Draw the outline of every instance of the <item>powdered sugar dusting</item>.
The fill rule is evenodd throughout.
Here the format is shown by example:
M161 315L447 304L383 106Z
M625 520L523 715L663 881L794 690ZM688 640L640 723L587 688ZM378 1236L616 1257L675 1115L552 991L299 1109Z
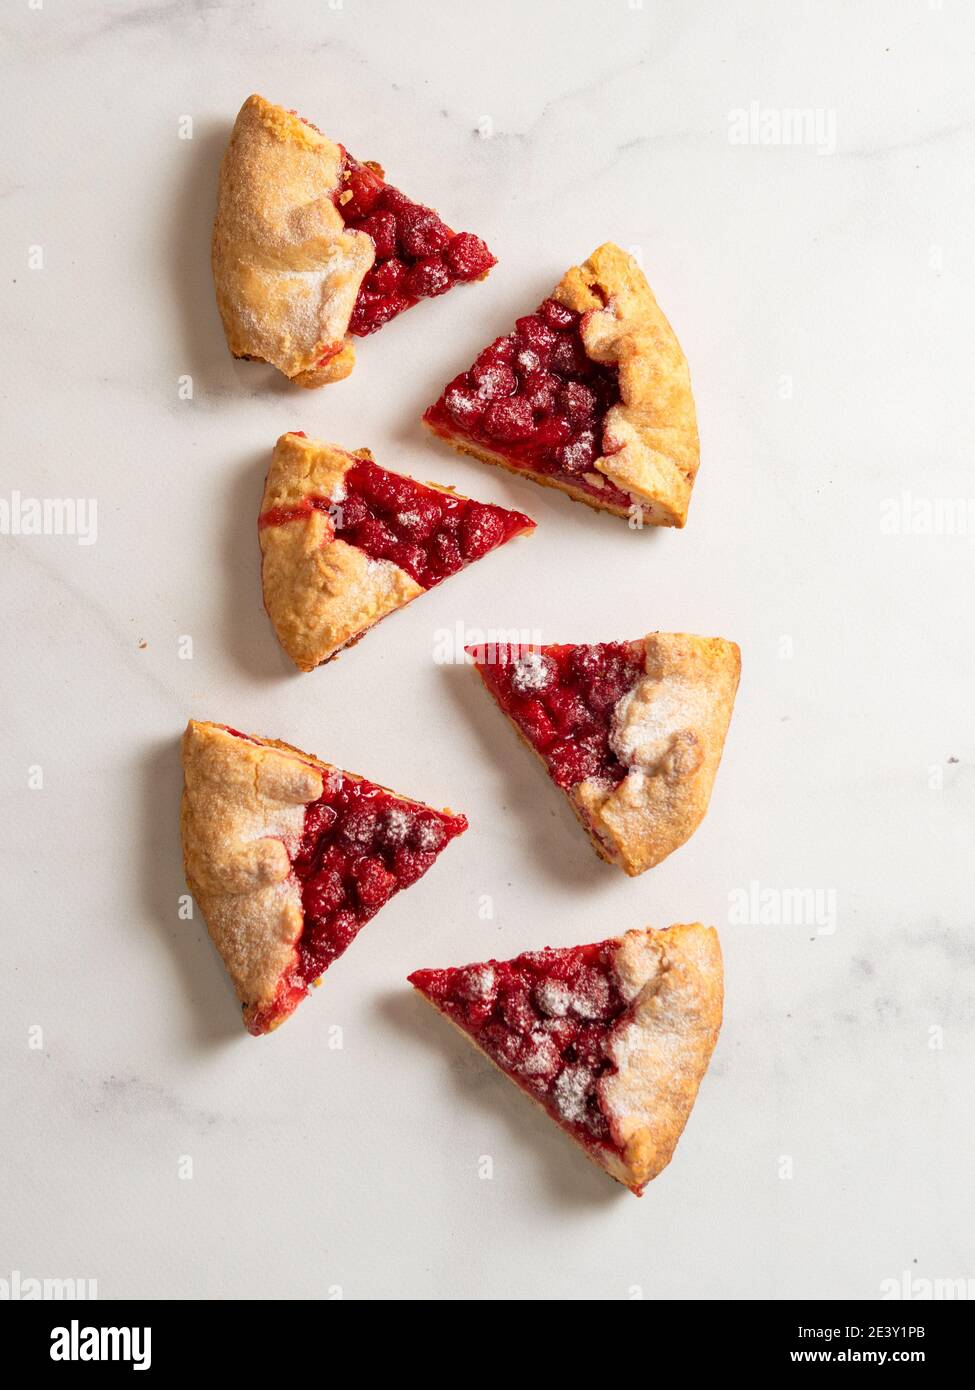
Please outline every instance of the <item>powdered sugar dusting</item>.
M431 851L439 849L443 843L444 833L441 826L435 821L429 819L421 822L416 830L416 839L419 849L426 851Z
M452 416L456 419L463 417L477 417L481 413L482 407L474 397L470 396L465 392L457 388L453 388L446 393L445 404Z
M372 582L372 591L375 596L382 599L393 594L399 589L401 570L389 560L381 559L376 559L366 556L366 572Z
M540 1009L551 1018L560 1018L568 1014L571 1004L571 992L565 983L555 980L544 980L536 988L535 993L536 1001Z
M396 846L404 844L410 832L412 818L404 808L393 806L387 810L385 820L385 837L390 844Z
M555 675L555 666L551 659L542 653L535 651L527 651L520 655L512 665L511 672L511 686L519 694L524 695L541 692L550 685Z
M528 1077L548 1077L554 1074L561 1064L559 1051L551 1037L543 1031L537 1030L531 1033L525 1041L517 1066L519 1072Z
M605 977L593 971L587 971L581 975L571 993L571 1008L579 1017L592 1020L604 1017L609 1007L610 999L609 985Z
M459 991L465 999L474 1001L490 999L494 990L495 978L495 972L491 966L471 966L464 971L459 986Z
M610 735L610 744L620 761L629 768L654 769L668 752L675 736L685 730L692 730L706 722L708 694L700 685L672 677L659 681L647 677L619 700L613 712Z
M584 1123L587 1113L586 1102L594 1083L593 1073L587 1067L580 1065L570 1065L565 1067L557 1079L553 1091L553 1099L559 1115L568 1122L578 1124Z
M508 395L511 389L510 382L512 376L510 367L503 364L499 366L486 367L480 374L477 386L478 396L489 400Z
M583 474L590 469L597 455L595 436L592 431L583 431L570 443L564 446L561 457L563 469L571 473Z

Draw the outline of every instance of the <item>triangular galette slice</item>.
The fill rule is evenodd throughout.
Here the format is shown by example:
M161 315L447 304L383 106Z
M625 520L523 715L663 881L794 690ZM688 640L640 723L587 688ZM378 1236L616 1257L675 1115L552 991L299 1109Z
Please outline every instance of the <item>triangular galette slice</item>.
M460 968L420 970L408 977L417 990L582 1146L592 1160L637 1194L669 1163L692 1108L718 1036L722 1018L723 974L718 936L713 928L691 924L636 931L592 945L526 952L510 961L493 960Z
M298 667L307 672L358 640L374 623L512 538L533 531L535 523L522 513L468 499L448 489L425 485L377 464L366 449L352 454L330 443L308 440L301 432L285 434L278 440L267 477L259 522L264 602L281 645Z
M380 164L360 161L296 114L252 94L239 112L221 167L211 258L217 297L230 351L237 357L267 361L301 386L316 387L348 376L355 361L354 338L372 333L420 300L441 295L458 283L483 279L496 261L482 240L471 233L455 233L432 209L417 203L386 182Z
M530 647L496 646L469 649L482 680L527 743L544 761L552 779L565 793L600 856L634 876L657 864L689 838L705 816L722 751L740 675L740 650L734 642L685 634L653 633L636 641Z
M518 318L513 331L484 348L469 370L456 376L422 418L432 431L462 451L562 491L592 507L630 518L632 525L684 526L699 459L698 429L688 367L679 344L634 257L608 242L581 265L571 268L534 313Z
M392 896L419 880L449 841L468 828L465 817L431 809L280 742L251 736L218 724L190 721L183 739L184 786L181 823L186 878L241 1001L245 1026L254 1035L269 1032L290 1015L313 985Z

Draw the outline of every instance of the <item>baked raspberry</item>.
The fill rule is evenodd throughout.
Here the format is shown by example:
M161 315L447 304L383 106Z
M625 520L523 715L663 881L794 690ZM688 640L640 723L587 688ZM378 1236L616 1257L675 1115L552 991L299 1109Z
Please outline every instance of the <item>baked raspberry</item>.
M623 509L631 499L607 479L599 480L595 464L603 449L603 430L606 414L620 399L616 368L588 359L582 342L580 315L549 298L532 314L518 318L512 333L493 342L479 354L469 370L450 381L439 401L427 411L423 419L434 431L459 444L465 441L501 456L509 466L559 480L584 494ZM478 399L494 403L478 409Z
M479 558L503 542L504 538L504 524L496 509L476 502L468 509L461 522L461 546L463 554L470 560Z
M575 477L584 474L592 468L598 453L595 436L591 430L584 430L556 450L556 456L565 472Z
M408 887L423 875L436 859L436 852L402 848L395 850L393 865L393 870L400 888Z
M370 165L349 161L343 174L342 187L338 197L338 206L347 225L359 224L367 218L377 203L384 189L384 180Z
M444 249L451 239L451 233L434 211L418 205L399 214L398 238L401 249L405 257L416 260L429 256Z
M354 881L358 900L363 910L371 914L378 911L397 889L396 875L388 870L379 857L366 857L356 861L352 868L352 877Z
M493 357L481 364L475 364L471 372L472 383L477 389L477 395L486 402L513 396L518 389L518 380L510 365Z
M515 338L520 348L529 348L542 360L546 360L558 340L558 336L548 324L536 314L521 317L515 321Z
M334 868L321 871L305 883L302 896L303 906L307 917L318 919L324 919L329 917L341 907L345 901L345 887L342 877Z
M593 776L615 785L625 776L625 768L610 747L609 735L613 710L624 695L636 685L644 673L644 650L642 642L569 646L559 645L536 649L514 646L489 653L469 648L482 679L505 712L546 760L552 779L565 790Z
M560 386L558 378L544 370L536 369L526 373L522 379L521 392L525 401L535 414L547 415L552 411ZM559 419L559 433L556 442L561 443L569 435L566 419ZM541 436L541 423L536 427L535 434L536 443Z
M579 321L579 314L552 298L545 300L539 308L538 315L548 326L560 332L573 328Z
M493 439L508 442L514 442L530 438L533 432L534 420L531 407L523 400L515 398L491 402L482 419L482 427L485 433Z
M483 241L471 233L454 233L433 209L415 202L383 179L378 168L361 164L346 153L335 203L347 226L371 237L375 247L375 266L363 282L348 328L356 337L372 333L418 301L444 294L456 284L483 278L497 262Z
M384 262L373 269L365 279L363 286L365 293L380 299L391 296L400 290L407 273L404 264L396 258Z
M464 387L452 387L445 393L445 404L447 412L456 423L463 425L472 423L482 415L487 405L487 399L477 390Z
M445 254L447 262L456 279L467 281L483 278L496 262L483 240L471 233L459 233L448 242Z
M404 282L405 292L417 299L435 297L448 291L451 287L451 280L449 272L440 257L432 255L418 261L408 270Z
M329 962L341 954L360 927L375 914L396 891L418 880L448 842L466 828L466 821L399 798L369 782L334 772L321 800L306 807L301 857L292 860L293 871L302 882L302 901L307 921L314 924L314 933L306 939L304 933L298 943L299 971L306 984L322 972L317 963L327 956ZM401 844L420 825L432 826L423 854L416 853L404 867Z
M540 749L547 749L555 737L555 728L543 704L536 699L526 701L519 706L519 725L532 743Z
M581 382L571 381L563 384L558 390L557 407L560 413L572 424L578 426L586 425L593 420L597 407L597 399L594 391Z
M376 559L389 558L396 543L396 537L383 520L375 516L369 516L356 530L352 539L355 545Z
M464 560L460 543L456 535L442 528L432 537L429 547L429 572L435 582L462 567Z
M346 496L336 516L336 534L378 559L390 559L426 589L533 525L523 514L519 514L420 485L402 475L390 473L369 460L357 461L346 475ZM352 501L355 526L345 524Z
M582 1141L593 1141L590 1112L600 1115L599 1080L616 1070L605 1050L605 1041L627 1008L612 973L613 941L589 946L531 952L505 962L493 961L451 970L419 970L409 977L412 984L479 1044L490 1058ZM598 1129L604 1140L609 1128ZM598 1018L592 1012L598 1001Z
M359 229L369 235L375 244L376 260L377 264L373 272L374 277L378 271L388 270L391 259L396 255L398 230L395 216L390 211L373 212L359 223ZM402 262L391 262L401 268ZM403 272L400 268L400 279Z
M359 854L368 854L371 850L375 839L379 821L379 809L370 803L363 803L352 807L343 818L336 837L339 845Z
M397 291L386 293L371 293L364 288L360 292L350 318L349 331L355 336L364 336L374 332L409 307L416 301Z

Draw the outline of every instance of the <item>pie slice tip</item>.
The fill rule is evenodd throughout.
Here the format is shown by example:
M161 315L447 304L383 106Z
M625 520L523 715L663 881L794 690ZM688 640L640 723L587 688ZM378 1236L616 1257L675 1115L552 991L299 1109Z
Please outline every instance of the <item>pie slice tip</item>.
M338 655L383 618L516 536L531 534L536 524L523 513L465 498L452 490L422 483L378 465L367 449L351 453L336 445L308 439L302 432L288 432L277 441L266 482L259 522L264 604L280 643L299 669L306 672Z
M564 792L600 857L633 877L656 865L688 840L706 815L732 712L740 674L740 650L733 641L676 633L652 633L633 642L468 648L481 679L524 741L543 761L553 781Z
M723 974L720 946L715 929L695 923L638 931L587 946L529 951L509 961L491 960L457 968L415 971L408 979L417 991L576 1141L599 1167L639 1196L670 1161L690 1113L716 1043L722 1020Z
M627 518L635 525L684 527L699 462L699 443L694 402L686 359L635 258L612 243L605 243L582 264L571 268L535 312L518 318L512 332L487 345L469 369L456 375L422 418L429 429L457 449L563 492L595 509Z
M245 1026L255 1036L271 1031L285 1020L379 910L398 892L411 886L429 869L450 840L467 830L466 817L425 806L281 742L245 734L224 725L190 720L182 740L184 787L181 810L181 831L186 879L241 1001Z

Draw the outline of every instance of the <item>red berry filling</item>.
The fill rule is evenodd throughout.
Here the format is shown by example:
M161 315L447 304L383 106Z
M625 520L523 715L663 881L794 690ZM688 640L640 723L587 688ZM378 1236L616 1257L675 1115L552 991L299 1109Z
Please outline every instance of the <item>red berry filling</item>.
M491 1059L583 1143L612 1145L610 1127L600 1103L598 1080L616 1069L606 1050L607 1037L627 1007L610 971L616 941L585 946L528 952L510 961L490 961L457 969L415 971L408 979L481 1046Z
M380 467L369 460L357 460L345 475L346 496L336 504L323 497L308 497L295 506L271 509L260 517L260 526L276 525L306 516L314 509L331 514L337 537L363 550L372 558L390 560L402 568L426 590L516 535L534 528L534 523L524 514L442 492Z
M295 1008L315 980L346 950L362 927L399 891L415 883L430 867L447 843L468 828L464 815L451 816L400 798L375 784L334 772L324 774L325 787L321 798L306 807L302 839L292 858L292 871L301 883L304 926L297 944L297 967L283 979L272 1006L254 1020L250 1030L258 1034Z
M358 162L346 153L341 182L335 201L347 227L369 234L375 245L375 262L360 289L349 324L349 332L359 337L373 332L418 301L445 293L458 283L483 278L497 261L480 238L468 232L454 233L433 210L414 202L384 180L378 165Z
M469 648L481 676L500 705L545 760L554 781L565 790L592 776L617 786L627 772L610 745L613 712L619 700L631 690L644 674L645 655L643 642L592 644L588 645L552 645L539 648L521 647Z
M611 452L602 429L608 410L621 399L616 368L595 362L586 355L580 331L583 316L549 298L532 314L517 319L514 332L498 339L482 351L469 370L456 376L423 418L436 430L447 437L462 438L503 456L513 466L550 476L620 506L629 505L630 497L605 478L601 486L585 476L594 472L594 460Z

